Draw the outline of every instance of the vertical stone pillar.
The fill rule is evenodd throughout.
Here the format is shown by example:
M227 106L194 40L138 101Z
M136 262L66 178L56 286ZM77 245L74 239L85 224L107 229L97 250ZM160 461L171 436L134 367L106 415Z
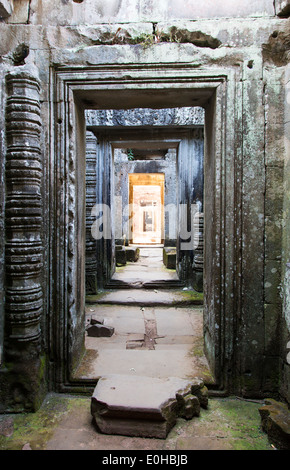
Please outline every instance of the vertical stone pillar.
M97 139L93 133L87 130L86 137L86 261L85 265L86 287L86 295L91 294L97 294L97 268L96 245L96 240L92 237L91 230L93 224L95 220L95 217L91 215L93 208L97 201L96 189L97 179Z
M42 218L43 215L41 186L42 178L42 158L40 144L41 123L40 110L40 86L33 69L26 67L17 68L6 76L7 95L6 114L6 139L7 143L6 166L5 257L6 296L5 301L5 336L4 357L10 368L10 374L8 394L9 408L29 409L37 407L41 378L41 318L43 311L43 294L42 279L43 257Z
M203 292L203 276L204 244L204 240L203 236L204 230L204 214L200 213L198 218L194 222L194 239L195 247L193 261L193 286L195 290L199 292Z

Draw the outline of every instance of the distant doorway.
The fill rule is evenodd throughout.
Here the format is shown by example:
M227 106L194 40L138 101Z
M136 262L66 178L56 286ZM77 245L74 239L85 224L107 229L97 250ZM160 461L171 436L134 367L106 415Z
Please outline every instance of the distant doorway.
M160 244L164 242L164 187L165 175L161 173L149 174L142 174L129 174L129 202L132 209L132 227L130 243L150 245L153 244Z

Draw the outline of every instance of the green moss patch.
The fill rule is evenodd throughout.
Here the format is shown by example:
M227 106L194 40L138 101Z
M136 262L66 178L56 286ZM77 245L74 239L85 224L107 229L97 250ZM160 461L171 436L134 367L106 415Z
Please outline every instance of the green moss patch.
M84 405L87 409L87 398L74 398L66 396L52 395L48 395L40 409L34 413L28 413L8 415L4 415L0 416L1 421L6 419L13 420L12 434L8 437L0 435L0 450L21 450L27 443L32 450L45 450L47 441L51 438L55 430L63 417L74 407Z

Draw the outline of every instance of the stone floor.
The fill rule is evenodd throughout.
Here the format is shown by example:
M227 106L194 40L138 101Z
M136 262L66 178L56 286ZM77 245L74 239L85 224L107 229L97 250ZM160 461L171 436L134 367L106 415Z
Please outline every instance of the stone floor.
M94 337L86 336L85 342L86 348L86 353L80 365L75 374L75 378L97 378L102 375L119 374L155 377L164 377L173 376L182 378L199 377L208 382L212 382L213 380L208 364L203 352L202 309L197 307L164 307L117 305L100 304L87 306L87 318L93 315L106 325L114 328L114 334L110 337Z
M178 377L182 378L199 377L207 383L214 381L203 351L202 320L202 306L194 305L194 297L191 292L140 289L106 292L86 306L86 313L89 321L92 314L105 324L114 328L114 336L102 338L86 336L86 354L76 373L77 378L86 377L92 379L105 375L118 374L149 377ZM263 402L254 402L240 399L236 397L216 399L210 397L208 409L201 409L201 415L190 420L178 418L177 423L165 439L130 437L123 435L109 435L101 434L94 424L90 410L91 397L48 394L39 412L16 415L0 415L0 450L99 450L95 458L107 451L122 451L122 455L132 455L132 452L141 450L153 452L203 450L271 450L275 448L268 442L268 436L261 430L261 421L258 409ZM160 263L160 255L155 260L156 276L166 273ZM148 272L144 265L144 272L140 271L140 277L147 278Z
M75 373L75 378L97 378L103 375L118 374L145 376L160 378L171 376L183 378L199 377L206 381L212 382L213 378L203 351L203 318L202 305L194 305L194 299L189 290L180 290L147 289L140 288L109 291L92 299L85 309L88 322L91 316L103 321L104 325L114 328L114 336L102 338L85 336L86 353L79 367ZM118 272L119 279L130 279L143 281L151 279L172 279L176 272L165 268L162 261L162 247L147 248L142 247L140 251L140 257L138 262L129 263ZM154 335L149 339L151 329L154 329ZM200 297L196 296L196 303L201 303ZM147 339L146 345L143 337Z
M134 263L129 263L123 267L117 267L115 273L112 278L114 280L120 280L129 282L166 281L179 280L176 271L172 269L166 269L162 261L163 248L159 246L155 247L140 247L140 256L138 261Z
M175 426L170 432L166 439L142 438L101 434L94 426L90 412L90 397L86 397L49 394L38 412L25 414L11 415L0 415L0 450L91 450L98 451L94 456L94 464L99 463L99 459L110 452L112 456L119 455L120 450L124 456L136 455L135 451L148 451L151 455L159 452L186 453L190 456L193 450L275 450L274 446L269 442L268 437L261 429L261 421L258 409L262 404L232 397L220 399L210 398L208 409L202 409L200 416L187 421L180 418ZM210 458L210 454L206 454L206 462ZM215 464L218 456L214 455Z

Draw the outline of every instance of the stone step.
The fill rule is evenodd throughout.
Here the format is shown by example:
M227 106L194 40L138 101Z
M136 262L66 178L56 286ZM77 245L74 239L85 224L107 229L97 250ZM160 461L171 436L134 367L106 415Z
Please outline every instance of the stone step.
M87 296L86 299L86 304L96 304L119 305L146 306L181 306L203 305L203 295L197 292L188 290L185 291L181 290L174 290L170 291L154 289L155 290L145 289L136 290L134 289L129 289L127 290L123 290L104 292L103 294Z
M140 376L113 375L100 377L91 399L91 413L99 430L105 434L114 434L138 437L148 437L165 439L168 433L176 423L178 417L191 420L194 416L199 416L201 406L206 408L208 404L208 392L202 380L197 378L191 379L183 379L174 377L162 378L155 378Z
M125 280L117 279L111 279L106 285L106 289L144 289L176 289L181 288L185 286L185 282L178 280L173 280L175 279L169 280L164 279L158 280L145 280L141 278L132 277Z

